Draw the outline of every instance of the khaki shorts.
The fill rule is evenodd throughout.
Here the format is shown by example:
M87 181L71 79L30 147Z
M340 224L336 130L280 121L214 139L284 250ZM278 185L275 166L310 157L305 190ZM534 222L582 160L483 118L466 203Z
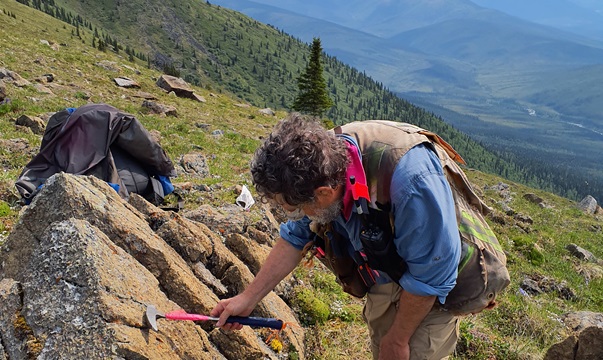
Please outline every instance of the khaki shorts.
M436 360L445 359L454 351L459 334L459 318L452 315L442 310L436 305L425 318L419 326L410 340L410 360L422 359L427 360ZM393 322L397 309L401 292L400 286L394 283L373 285L368 294L363 313L364 318L369 328L372 350L374 360L379 358L379 345L382 337L387 333Z

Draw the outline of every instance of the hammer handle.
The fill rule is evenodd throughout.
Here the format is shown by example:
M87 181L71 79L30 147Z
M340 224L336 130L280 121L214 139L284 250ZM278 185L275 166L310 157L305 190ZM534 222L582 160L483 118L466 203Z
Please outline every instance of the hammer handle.
M225 321L228 323L236 323L253 327L265 327L280 330L284 328L284 321L274 318L247 317L231 316ZM205 321L216 321L219 319L204 315L187 313L181 310L178 310L167 313L163 315L166 319L173 320Z
M270 328L278 330L282 330L284 327L284 321L274 318L247 317L231 316L225 321L228 323L238 323L242 325L247 325L251 327L263 327Z

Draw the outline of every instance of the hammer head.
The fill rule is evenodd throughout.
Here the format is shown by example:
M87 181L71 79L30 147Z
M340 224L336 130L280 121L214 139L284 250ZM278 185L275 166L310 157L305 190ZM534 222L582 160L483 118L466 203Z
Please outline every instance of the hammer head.
M158 331L156 319L159 318L163 318L166 316L162 313L157 311L157 310L153 305L149 305L147 306L146 315L146 319L149 324L154 331Z

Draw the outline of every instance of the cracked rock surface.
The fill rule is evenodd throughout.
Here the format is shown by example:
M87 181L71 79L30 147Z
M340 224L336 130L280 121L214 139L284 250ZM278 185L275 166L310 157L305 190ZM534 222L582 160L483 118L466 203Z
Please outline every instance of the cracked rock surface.
M220 297L236 293L254 277L248 266L223 244L221 238L202 224L188 220L175 213L166 213L134 195L129 203L125 202L105 183L95 178L61 174L52 177L24 213L0 250L0 360L33 359L278 359L278 355L264 345L262 331L245 327L242 331L226 333L214 328L212 323L198 324L185 321L158 320L159 332L151 330L145 320L145 309L150 303L163 312L181 309L190 312L206 314L212 309ZM272 292L252 315L278 318L297 324L291 309ZM303 332L298 325L282 331L281 338L291 343L303 358Z

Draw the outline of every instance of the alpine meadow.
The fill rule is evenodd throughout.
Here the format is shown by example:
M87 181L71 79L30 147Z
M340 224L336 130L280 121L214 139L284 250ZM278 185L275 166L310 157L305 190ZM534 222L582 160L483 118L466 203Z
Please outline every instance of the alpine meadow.
M202 153L207 161L208 174L202 177L182 171L174 182L184 198L184 211L208 208L221 215L225 207L234 204L243 184L255 195L248 166L255 150L274 125L292 109L299 92L298 81L310 61L312 46L278 29L207 1L183 0L105 0L0 0L0 165L0 251L25 211L14 185L23 168L38 151L43 135L18 120L23 116L47 120L51 113L89 103L106 103L136 116L149 131L160 134L161 144L174 163L180 163L186 153ZM451 144L467 163L466 172L476 191L493 210L487 219L506 253L511 282L495 309L462 318L461 335L453 359L545 359L550 348L578 333L566 319L576 314L603 314L603 213L599 205L586 210L584 198L603 199L603 181L597 177L551 168L496 146L490 146L453 126L461 115L416 98L416 104L424 102L429 111L391 92L386 86L325 52L321 54L323 75L332 105L322 115L323 123L333 126L356 120L383 119L411 123L434 132ZM270 335L254 329L272 359L371 359L367 328L362 318L362 301L344 293L334 278L317 260L297 268L279 296L294 312L305 335L304 355L294 349L284 338L275 343ZM181 98L156 86L163 73L185 80L201 101ZM267 205L256 198L256 204L244 215L257 220L263 216ZM161 115L142 105L148 98L173 110ZM0 341L0 359L10 359L7 340ZM137 83L135 88L118 86L116 78L126 78ZM22 336L36 337L32 322ZM515 140L530 149L529 138ZM0 340L8 336L0 326ZM122 358L139 359L132 353ZM224 358L237 358L224 351Z

